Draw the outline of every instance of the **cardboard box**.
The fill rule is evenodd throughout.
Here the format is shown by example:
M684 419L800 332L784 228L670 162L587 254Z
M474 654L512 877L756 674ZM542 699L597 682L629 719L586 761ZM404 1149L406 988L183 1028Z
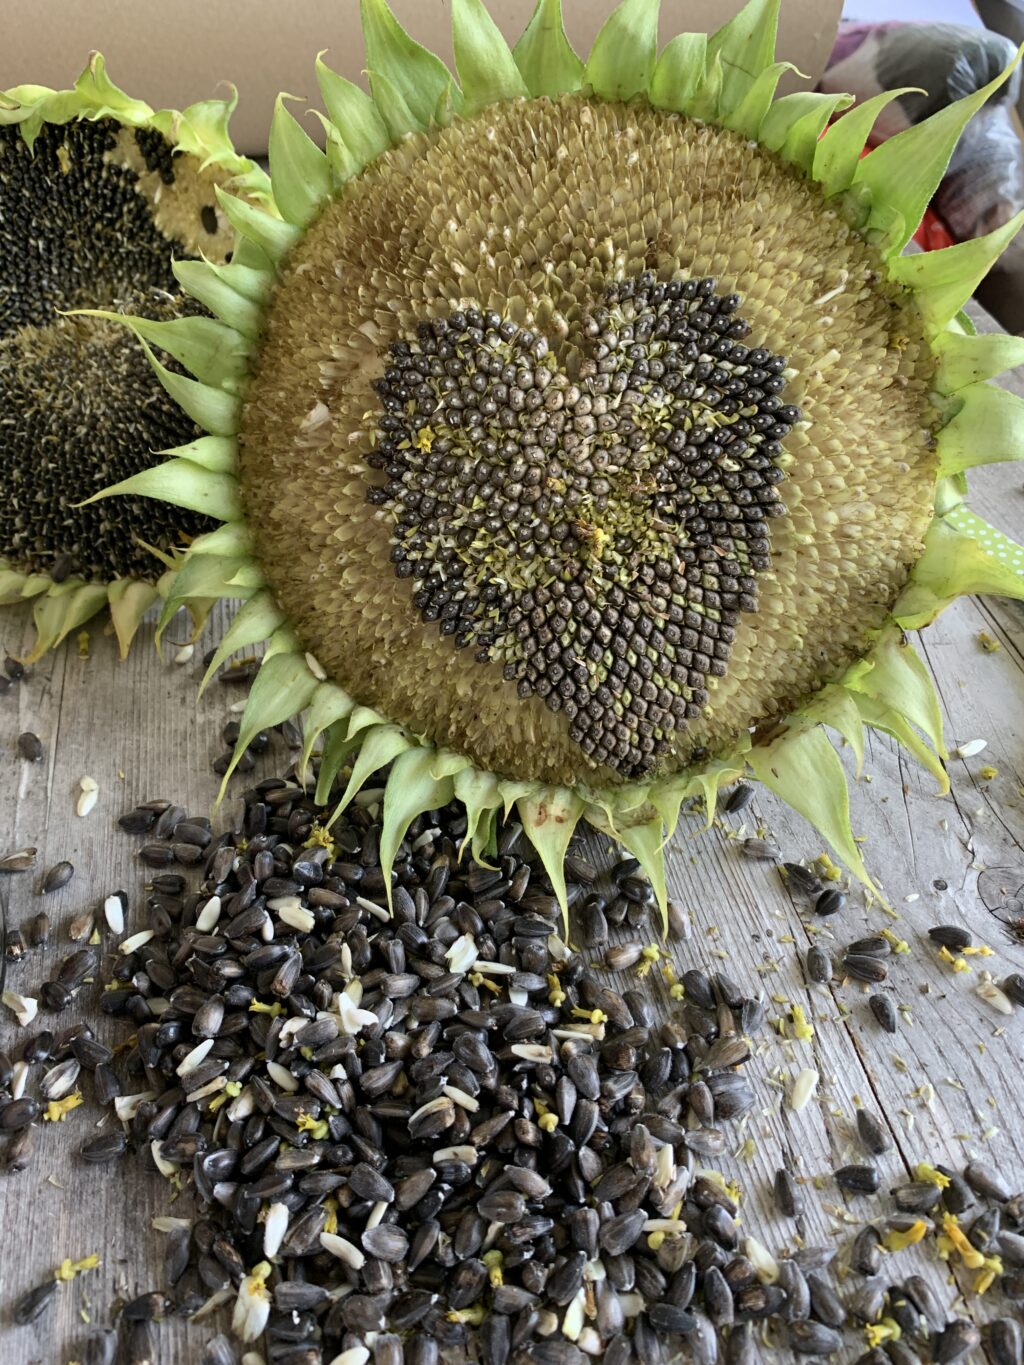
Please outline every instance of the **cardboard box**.
M264 153L275 94L284 90L319 104L313 69L316 53L326 47L328 64L358 82L365 62L356 0L163 0L38 0L29 6L6 0L0 40L0 90L22 83L69 86L94 48L104 52L112 78L134 96L156 107L180 107L216 93L218 82L232 80L239 88L239 105L231 126L239 150L255 155ZM779 54L816 82L830 53L842 0L783 0ZM448 0L393 0L394 11L413 36L451 61ZM663 41L683 30L713 30L739 10L741 0L662 0L661 33ZM564 0L567 30L576 49L585 54L615 0ZM490 0L492 11L511 43L521 34L533 10L535 0Z

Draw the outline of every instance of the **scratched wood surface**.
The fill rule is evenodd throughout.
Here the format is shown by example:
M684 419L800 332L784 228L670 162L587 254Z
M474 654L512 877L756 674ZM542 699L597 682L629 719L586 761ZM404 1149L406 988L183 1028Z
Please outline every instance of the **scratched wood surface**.
M894 1149L879 1160L886 1189L923 1158L962 1167L970 1156L986 1156L1024 1189L1024 1008L1006 1019L974 994L982 971L1024 970L1024 944L1012 942L1006 925L1024 904L1024 606L988 598L958 602L919 642L939 687L949 743L986 739L984 753L950 763L951 795L937 799L934 781L883 738L872 738L852 798L855 829L899 919L853 893L843 915L815 923L805 902L790 895L771 865L744 857L741 837L763 826L789 859L814 858L824 847L814 832L767 795L705 833L696 817L684 818L671 848L670 895L692 918L691 936L671 945L675 966L724 970L749 991L763 990L770 1018L801 1002L816 1028L811 1042L783 1042L767 1029L748 1068L762 1100L743 1126L728 1125L730 1148L718 1165L744 1188L743 1225L774 1249L832 1241L891 1207L886 1198L843 1198L828 1177L833 1168L859 1156L849 1125L857 1102L880 1115L893 1132ZM201 654L222 632L227 617L216 612L190 664L161 663L144 635L128 662L118 663L111 639L95 627L86 659L73 643L32 668L31 676L0 701L0 847L39 846L37 872L4 879L12 927L26 922L44 905L54 924L50 945L9 966L8 985L31 995L68 948L67 923L120 886L130 893L129 929L141 924L143 870L134 858L137 841L117 831L116 817L138 801L163 795L199 814L209 812L217 788L210 761L223 749L218 734L238 693L216 684L197 707L194 699ZM5 1365L67 1365L82 1358L83 1318L108 1326L115 1301L160 1285L161 1240L149 1223L170 1209L168 1184L129 1159L114 1167L87 1167L77 1153L102 1116L90 1103L58 1124L43 1124L29 1169L0 1176L0 1360ZM866 990L853 986L807 989L801 963L811 941L840 944L884 927L895 928L912 952L892 959L886 990L903 1009L895 1037L881 1031L868 1010ZM973 506L1003 530L1024 535L1024 474L1012 463L981 471L972 480ZM61 1290L56 1307L32 1327L14 1327L9 1310L16 1297L45 1278L62 1259L99 1252L103 1266ZM938 922L963 923L996 953L958 976L937 960L924 935ZM996 1306L960 1294L940 1264L911 1250L890 1261L892 1279L924 1273L946 1304L984 1319ZM192 1365L216 1327L171 1319L159 1328L156 1361ZM771 1210L770 1179L782 1163L806 1180L807 1213L798 1226L781 1221ZM817 1098L798 1114L786 1106L786 1087L804 1066L822 1076ZM28 615L0 613L0 644L15 655L28 648ZM38 872L66 857L77 869L69 886L42 900ZM99 804L84 820L73 813L78 781L86 773L99 783ZM16 757L16 736L34 730L46 746L45 762L29 766ZM256 772L283 772L291 756L278 744ZM0 1046L16 1052L20 1033L3 1010ZM91 1013L83 998L59 1017L61 1027ZM988 653L978 641L983 631L1001 647ZM865 1347L851 1332L851 1361ZM610 860L607 850L594 843L594 859ZM851 1275L842 1292L852 1294L860 1281ZM187 1195L172 1210L189 1213Z

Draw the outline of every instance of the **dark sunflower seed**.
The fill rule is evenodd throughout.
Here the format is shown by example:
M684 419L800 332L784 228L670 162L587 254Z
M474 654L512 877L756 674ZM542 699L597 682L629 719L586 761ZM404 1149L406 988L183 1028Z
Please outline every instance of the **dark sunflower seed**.
M49 894L66 886L74 876L74 868L73 864L65 860L54 865L45 873L42 884L42 894Z

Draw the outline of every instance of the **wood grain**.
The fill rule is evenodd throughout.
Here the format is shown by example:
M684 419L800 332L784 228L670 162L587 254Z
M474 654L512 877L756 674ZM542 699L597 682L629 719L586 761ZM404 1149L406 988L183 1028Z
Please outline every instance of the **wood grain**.
M879 1114L893 1131L894 1149L879 1160L886 1186L897 1183L922 1158L961 1167L971 1155L985 1155L1024 1187L1024 1009L1007 1020L974 994L981 970L1024 970L1024 945L1012 943L994 908L1024 881L1024 607L1004 601L971 599L948 610L919 644L939 687L949 741L984 738L989 745L977 759L950 761L951 795L937 798L933 780L881 738L872 738L853 792L854 827L899 919L853 892L843 915L816 924L805 901L791 895L771 865L744 857L741 837L763 827L789 858L815 857L824 847L811 830L765 793L740 817L726 817L705 833L698 818L685 816L671 847L670 895L692 918L692 936L671 946L676 969L724 970L750 992L763 989L770 1016L784 1014L787 1001L804 1004L817 1032L809 1044L764 1037L748 1069L764 1100L746 1124L729 1128L730 1149L719 1165L745 1188L744 1227L773 1248L833 1241L858 1221L881 1214L887 1201L840 1196L829 1174L859 1154L850 1127L857 1102ZM37 873L5 878L12 927L45 908L54 923L50 946L9 967L8 984L31 995L68 947L67 923L119 886L130 892L129 927L140 922L142 871L134 857L137 843L116 829L116 817L137 801L164 795L199 814L211 812L217 781L210 768L229 706L240 694L216 683L198 707L194 700L202 650L219 637L227 617L216 612L191 663L161 662L144 635L128 662L118 663L112 640L95 627L86 659L72 643L34 667L29 678L0 701L0 846L38 845L40 871L64 857L76 864L67 888L42 900ZM160 1286L161 1245L149 1221L169 1209L167 1184L130 1159L115 1168L88 1168L76 1153L102 1117L91 1105L40 1131L30 1169L0 1178L0 1357L5 1365L80 1361L84 1314L105 1325L114 1299ZM856 985L807 988L801 964L809 943L838 944L889 926L910 944L910 955L893 958L886 990L908 1010L894 1038L880 1031ZM1019 467L1000 464L972 477L972 505L1009 533L1024 533L1024 491ZM14 1328L9 1306L61 1261L96 1251L103 1267L61 1289L56 1308L33 1327ZM928 946L925 930L937 922L963 923L997 954L967 975L953 975ZM806 1180L807 1214L797 1227L782 1222L770 1206L770 1180L781 1163ZM159 1328L158 1362L197 1362L211 1329L172 1319ZM942 1266L908 1250L885 1267L892 1278L925 1273L945 1304L964 1309ZM815 1101L796 1114L785 1103L785 1086L806 1065L823 1078ZM15 655L29 644L27 614L0 614L0 642ZM28 766L16 756L15 739L23 729L38 732L46 748L45 762ZM99 782L99 805L83 820L73 814L77 783L87 773ZM290 758L281 746L261 760L261 771L282 771ZM5 1010L0 1045L13 1050L19 1037ZM59 1017L59 1027L86 1016L83 1002ZM1002 647L991 654L978 644L984 630ZM991 1313L987 1301L968 1300L968 1312ZM999 775L985 781L980 768L992 764ZM172 1212L188 1213L186 1195Z

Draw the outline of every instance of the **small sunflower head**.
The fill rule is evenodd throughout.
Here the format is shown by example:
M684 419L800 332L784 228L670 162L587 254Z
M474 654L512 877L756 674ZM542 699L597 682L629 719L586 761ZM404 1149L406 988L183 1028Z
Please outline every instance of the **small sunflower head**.
M239 178L255 190L260 176L232 151L225 127L232 105L215 100L183 112L153 110L114 87L97 53L70 92L19 86L0 100L0 213L4 248L0 256L0 380L5 412L3 466L5 495L0 506L0 602L35 597L39 654L110 601L123 645L154 597L164 566L152 549L165 554L214 525L200 513L132 498L113 516L107 507L79 505L115 477L124 478L161 461L161 452L201 436L199 426L162 390L137 343L104 315L136 313L173 353L176 339L203 334L211 346L221 327L179 284L175 268L201 256L221 265L233 254L233 230L217 199L217 189Z

